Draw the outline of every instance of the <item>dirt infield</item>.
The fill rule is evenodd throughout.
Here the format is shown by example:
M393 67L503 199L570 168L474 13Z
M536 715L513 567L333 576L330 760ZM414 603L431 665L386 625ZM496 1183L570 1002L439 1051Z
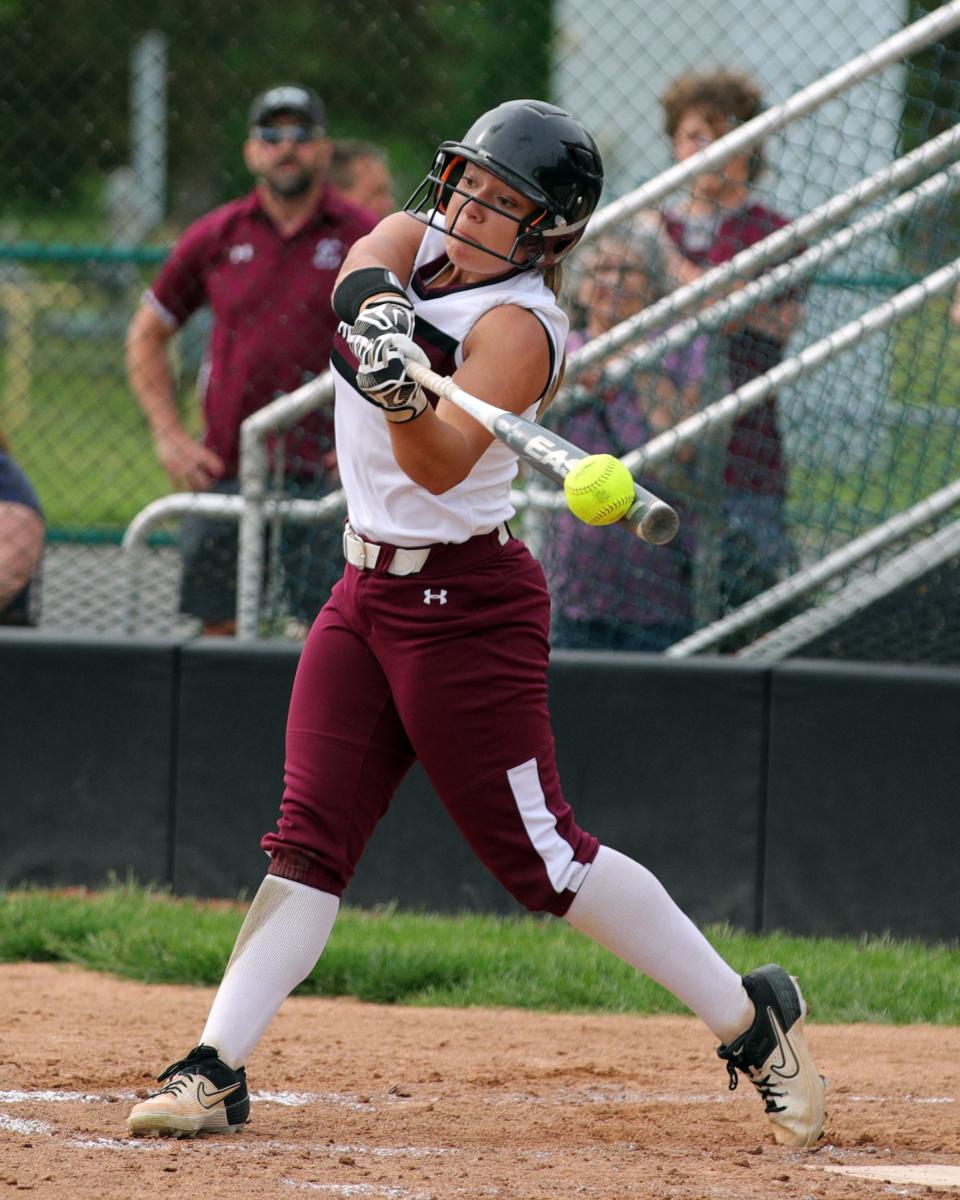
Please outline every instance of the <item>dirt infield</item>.
M192 1140L129 1139L124 1128L127 1111L166 1063L186 1051L202 1026L212 990L141 985L65 966L20 964L0 966L0 1198L22 1190L41 1197L324 1197L378 1200L627 1200L755 1200L758 1196L826 1200L960 1194L960 1029L810 1026L810 1039L820 1068L829 1078L827 1135L817 1150L800 1152L775 1147L752 1087L730 1092L711 1037L694 1019L539 1015L515 1011L388 1008L348 1000L290 999L247 1067L253 1100L251 1124L238 1134ZM864 1179L834 1168L873 1168ZM926 1167L924 1176L901 1173L909 1167Z

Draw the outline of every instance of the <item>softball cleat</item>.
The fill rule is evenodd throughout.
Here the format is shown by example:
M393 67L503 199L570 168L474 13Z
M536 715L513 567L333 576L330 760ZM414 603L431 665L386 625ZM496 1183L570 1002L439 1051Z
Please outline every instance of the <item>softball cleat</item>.
M729 1045L719 1046L717 1054L727 1062L730 1090L737 1088L738 1071L747 1077L761 1095L777 1142L785 1146L811 1147L821 1135L825 1118L825 1082L816 1070L803 1030L807 1007L795 979L779 966L768 964L743 977L743 984L756 1009L755 1020L749 1029Z
M127 1121L130 1132L135 1135L152 1134L176 1136L194 1136L200 1133L227 1132L238 1128L248 1120L250 1105L244 1069L234 1070L221 1061L214 1047L198 1045L185 1058L170 1065L157 1079L166 1085L134 1107Z

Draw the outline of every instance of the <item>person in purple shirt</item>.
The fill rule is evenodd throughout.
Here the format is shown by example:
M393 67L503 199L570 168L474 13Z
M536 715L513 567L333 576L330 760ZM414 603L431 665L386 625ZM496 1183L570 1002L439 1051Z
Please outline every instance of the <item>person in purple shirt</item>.
M786 527L784 511L788 477L774 396L734 422L723 467L723 504L726 528L720 572L719 609L735 608L776 583L794 562L794 549ZM732 160L720 171L705 172L694 179L684 200L664 212L667 232L686 260L684 279L688 282L785 226L789 219L767 204L753 189L765 165L762 146ZM661 96L667 133L677 162L686 159L762 111L762 95L754 83L740 73L718 70L678 77ZM802 319L801 294L792 290L752 309L745 317L723 329L731 391L765 372L781 361L786 341Z
M552 599L551 641L556 649L600 649L660 652L693 630L692 581L695 529L692 509L687 500L689 456L642 482L679 510L680 530L670 545L654 547L636 539L612 538L607 530L586 526L567 511L556 512L541 556ZM707 359L707 338L701 337L682 350L671 353L657 369L604 384L600 367L579 376L570 405L558 416L547 413L547 422L571 442L590 452L624 456L698 409ZM657 214L648 214L621 232L605 234L582 253L572 300L577 324L567 343L568 354L660 298L677 285L681 265Z
M337 322L329 304L335 280L348 249L375 226L376 215L342 197L326 178L332 151L321 100L312 90L296 85L280 85L256 97L249 112L250 132L243 148L245 164L257 181L253 191L201 217L183 233L132 319L126 340L129 383L150 425L157 456L176 489L237 493L240 427L244 419L280 395L292 391L327 369ZM235 632L237 523L186 518L180 531L183 572L180 611L200 618L206 635L229 635ZM314 528L288 527L284 534L283 557L291 615L303 622L312 620L339 574L341 530L337 522ZM323 495L338 485L330 409L311 414L271 450L283 456L287 490L295 494ZM199 442L187 431L178 411L168 345L190 316L206 305L213 311L212 333L199 377L205 430Z

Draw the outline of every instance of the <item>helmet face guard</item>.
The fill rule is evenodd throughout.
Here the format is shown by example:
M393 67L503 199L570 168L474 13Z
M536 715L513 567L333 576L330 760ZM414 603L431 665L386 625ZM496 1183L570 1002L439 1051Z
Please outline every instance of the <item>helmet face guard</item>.
M560 108L537 101L511 101L479 117L461 142L446 142L440 146L431 169L406 204L403 210L458 241L476 245L456 232L457 217L448 228L445 215L453 195L460 195L517 224L517 232L508 255L485 251L514 268L525 269L558 263L579 240L600 197L603 183L602 163L594 142L581 124ZM457 186L468 161L490 172L534 204L534 211L522 218L517 218L463 191Z
M441 151L430 170L404 207L405 211L456 240L475 247L477 242L458 233L457 224L463 211L462 206L451 222L448 218L448 210L454 195L459 196L515 224L517 228L512 247L505 255L483 246L484 252L511 266L522 269L532 268L546 259L548 254L543 228L536 227L545 223L548 216L547 208L540 206L523 218L518 218L462 189L458 185L467 161L463 155ZM505 183L510 182L498 175Z

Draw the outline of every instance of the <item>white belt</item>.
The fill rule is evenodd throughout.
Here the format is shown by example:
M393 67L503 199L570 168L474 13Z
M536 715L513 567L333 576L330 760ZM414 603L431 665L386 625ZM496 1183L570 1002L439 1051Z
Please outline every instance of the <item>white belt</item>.
M343 533L343 551L347 562L360 569L372 569L376 566L382 547L378 544L366 541L348 527ZM431 546L412 549L396 548L392 559L387 568L387 573L399 576L415 574L422 570L431 552Z
M376 568L383 547L379 544L366 541L348 526L343 533L343 551L347 562L360 570ZM404 576L418 573L422 570L432 552L433 546L414 548L395 548L390 562L386 569L387 573L398 576ZM496 527L497 539L502 546L510 539L509 530L504 522Z

